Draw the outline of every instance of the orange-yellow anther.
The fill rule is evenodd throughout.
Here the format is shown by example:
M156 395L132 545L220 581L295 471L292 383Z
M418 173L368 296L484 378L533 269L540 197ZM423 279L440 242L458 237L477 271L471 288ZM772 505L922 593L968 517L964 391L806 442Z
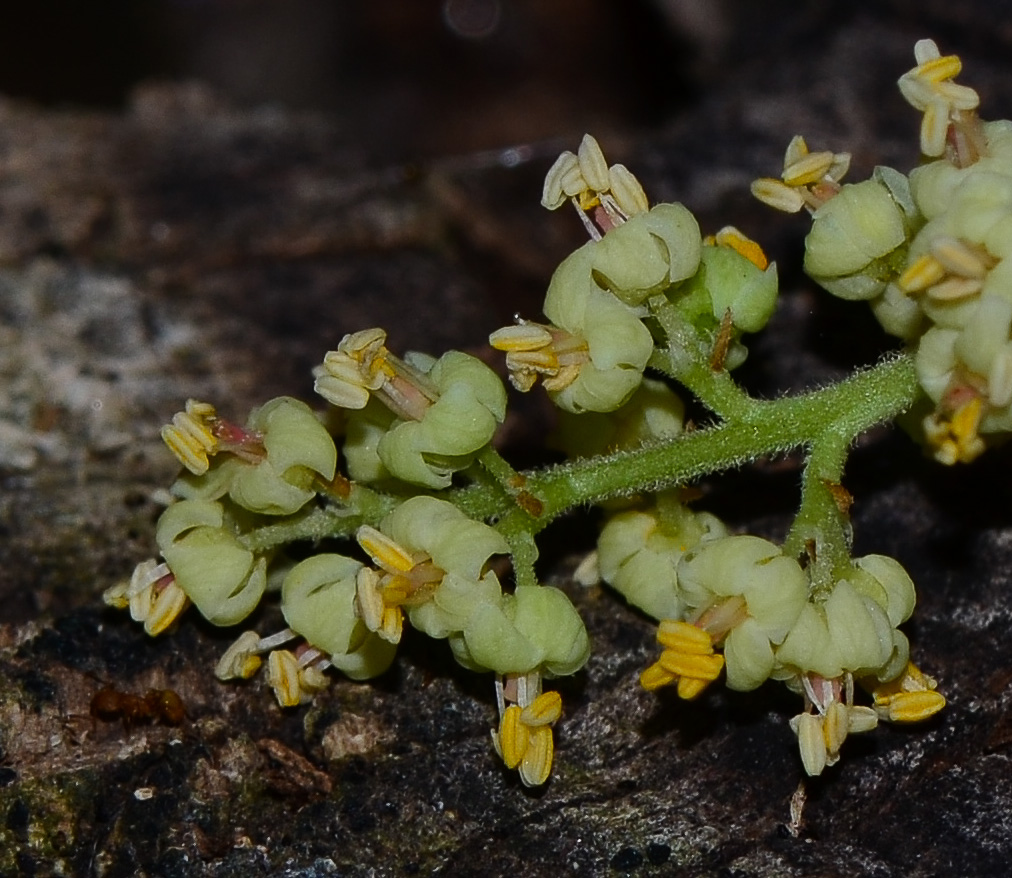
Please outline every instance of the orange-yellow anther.
M922 672L913 663L909 663L903 673L894 680L876 686L873 690L875 711L881 719L904 723L921 721L930 717L942 709L946 703L944 696L935 691L936 681Z
M876 698L876 710L882 718L891 722L906 723L918 722L927 719L941 710L946 704L945 697L933 689L917 692L902 692L891 696L880 703Z
M522 782L529 787L545 783L551 771L554 749L552 725L561 717L561 696L556 692L545 692L532 697L540 686L540 678L536 673L511 680L507 679L507 685L497 684L501 719L498 730L493 732L492 737L496 750L508 768L518 768ZM503 696L514 684L516 688L511 697L519 699L519 703L505 704Z
M658 642L665 648L689 654L706 655L713 653L713 646L710 634L702 629L683 621L675 620L662 620L659 624L656 637Z
M724 665L724 656L715 654L711 655L697 655L681 653L674 650L665 650L661 655L658 661L664 669L670 673L680 677L689 677L710 683L718 677Z
M758 243L746 236L736 228L732 226L726 226L713 235L704 239L704 243L713 243L717 245L731 248L762 270L766 269L769 264L768 258Z
M642 687L650 691L675 682L679 697L688 700L698 697L712 681L718 677L724 666L724 656L714 653L712 637L709 632L686 622L675 620L663 620L658 627L657 640L665 648L656 662L641 673L639 680Z
M514 769L519 765L527 750L530 739L530 730L521 717L522 709L516 704L507 707L501 722L498 741L503 760L507 768Z
M539 786L545 783L550 775L554 754L554 740L551 726L537 726L531 730L529 742L519 767L519 771L522 782L528 786Z
M521 719L525 726L534 727L553 724L561 717L562 709L562 701L561 696L556 690L543 693L536 697L532 703L522 709Z
M212 431L212 427L217 418L215 408L210 404L191 399L186 402L185 410L174 415L171 423L162 428L161 437L169 449L188 470L196 475L201 475L207 472L209 465L209 456L217 452L219 443Z

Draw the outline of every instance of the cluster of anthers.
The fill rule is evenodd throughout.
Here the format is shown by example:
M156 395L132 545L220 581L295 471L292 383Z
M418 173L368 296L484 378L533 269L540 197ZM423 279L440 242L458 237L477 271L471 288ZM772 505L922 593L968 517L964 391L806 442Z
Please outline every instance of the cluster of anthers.
M550 774L554 752L553 726L561 716L562 708L561 696L556 691L542 692L540 674L508 675L496 681L496 693L500 722L498 730L492 731L493 746L508 769L518 769L522 782L528 786L538 786L546 782Z
M962 164L968 163L981 154L982 146L974 112L979 104L979 97L975 89L955 83L954 78L961 72L962 62L957 55L942 56L936 43L928 38L915 43L914 53L917 66L900 77L898 84L900 91L910 104L923 113L920 135L920 146L923 154L930 157L942 156L949 142L954 157L959 156Z
M600 240L607 231L623 223L631 217L649 210L647 198L638 180L624 165L616 163L609 166L596 139L587 133L583 138L576 154L566 150L561 153L546 175L541 205L553 211L569 199L572 203L592 240Z
M805 208L813 212L839 192L841 181L849 169L851 157L849 153L834 153L830 151L811 152L804 138L798 134L790 142L785 153L783 171L780 178L761 178L753 182L751 188L752 193L757 199L774 208L789 213L796 213Z

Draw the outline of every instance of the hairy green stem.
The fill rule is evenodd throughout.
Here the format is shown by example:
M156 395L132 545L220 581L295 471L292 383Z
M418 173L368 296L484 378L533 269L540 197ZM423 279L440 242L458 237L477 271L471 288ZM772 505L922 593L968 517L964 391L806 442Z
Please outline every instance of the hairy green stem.
M537 552L525 549L527 538L572 508L620 496L682 485L707 474L732 468L761 457L803 447L811 449L799 522L791 533L791 551L803 548L811 523L832 520L832 495L827 485L839 481L846 450L860 433L905 411L920 393L911 356L898 354L837 384L796 396L772 400L754 400L736 389L734 404L725 407L716 397L731 398L726 388L735 386L723 373L709 373L681 364L676 370L695 393L701 389L724 420L717 425L685 433L676 438L599 457L579 459L546 469L515 474L524 489L521 498L507 491L499 479L514 478L512 469L498 456L481 460L496 480L442 493L471 518L496 522L515 550L532 566ZM243 542L257 552L294 540L349 535L362 523L376 524L400 500L356 485L343 507L319 509L249 532ZM844 531L840 528L826 545L840 546Z

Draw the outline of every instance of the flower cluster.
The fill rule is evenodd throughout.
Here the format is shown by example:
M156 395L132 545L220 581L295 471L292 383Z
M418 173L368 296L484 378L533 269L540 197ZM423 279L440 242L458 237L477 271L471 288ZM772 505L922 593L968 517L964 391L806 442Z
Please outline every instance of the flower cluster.
M1005 257L1012 246L1012 122L983 122L977 115L979 97L973 89L953 82L962 65L957 55L942 56L933 40L922 40L914 47L917 66L898 79L905 100L923 113L919 147L929 161L905 175L887 167L876 168L870 180L838 186L818 203L805 202L813 211L813 224L806 242L805 270L826 289L841 298L867 300L884 329L906 342L915 353L918 377L932 409L921 421L923 436L936 459L947 464L973 461L985 448L989 438L999 439L1012 429L1012 301L1009 297ZM756 181L754 193L777 208L791 209L787 196L766 181Z
M825 288L842 299L868 301L882 325L910 349L838 383L794 397L757 401L730 374L748 355L742 337L763 329L778 303L778 274L757 243L732 225L704 236L687 206L652 203L625 165L608 163L590 135L548 169L541 202L550 209L572 202L590 239L560 263L547 286L540 319L519 319L489 336L515 389L527 393L539 382L560 411L551 441L568 459L548 468L516 472L495 444L507 410L507 389L494 369L464 352L394 354L379 327L346 334L315 370L315 391L333 409L323 414L288 396L269 400L239 425L205 402L190 399L161 434L183 468L155 530L158 552L104 596L155 636L171 630L190 605L211 624L239 629L213 671L221 681L264 675L280 706L293 707L319 696L336 672L360 681L386 672L409 635L439 640L464 670L490 675L499 719L491 734L494 751L526 787L544 785L552 771L563 698L544 681L580 672L591 654L588 630L565 590L537 580L538 537L552 521L576 507L599 505L603 521L595 551L578 569L580 583L604 581L633 607L657 620L658 655L637 677L646 691L672 686L683 700L699 699L718 680L741 692L778 680L803 701L791 723L806 774L817 775L838 761L847 738L879 724L925 721L945 705L935 681L913 664L903 626L915 608L915 586L899 562L881 555L854 556L849 492L841 485L847 450L863 431L924 404L923 434L941 462L969 461L1012 426L1012 305L1004 259L1012 247L1012 122L980 122L975 92L954 82L960 62L924 40L914 49L918 65L899 81L904 96L922 113L921 150L930 160L908 175L880 166L865 182L843 183L850 157L791 140L780 177L755 182L756 197L781 210L811 214L804 268ZM794 449L806 455L799 510L782 543L730 530L716 515L690 505L707 495L703 476Z

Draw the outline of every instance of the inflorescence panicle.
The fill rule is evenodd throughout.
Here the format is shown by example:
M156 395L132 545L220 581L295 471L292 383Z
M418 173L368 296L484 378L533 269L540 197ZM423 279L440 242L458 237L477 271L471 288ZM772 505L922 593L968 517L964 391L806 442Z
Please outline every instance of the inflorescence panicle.
M683 700L697 699L721 679L732 690L749 691L776 680L798 696L801 710L791 721L805 773L818 776L839 760L850 735L931 718L946 705L935 681L914 664L904 626L915 609L915 585L899 562L883 555L854 556L849 490L841 483L847 450L863 430L913 410L915 438L943 465L969 462L1012 433L1012 298L1005 259L1012 253L1012 122L980 120L976 91L955 82L962 63L926 39L915 45L915 67L899 79L900 92L922 114L919 147L926 161L908 174L878 166L867 181L844 182L850 156L791 138L779 176L755 181L755 197L781 211L810 214L804 268L829 294L867 304L904 350L844 381L794 398L753 400L730 377L748 354L744 337L763 329L778 303L777 271L758 243L732 225L706 235L681 203L653 204L625 165L609 163L591 135L552 164L544 183L543 206L573 204L589 237L550 278L541 317L523 318L490 334L515 390L530 392L539 381L560 412L552 443L570 458L552 469L516 472L492 444L507 411L507 391L495 370L466 353L393 353L380 327L346 334L315 370L315 392L341 415L326 422L309 406L286 396L267 401L242 424L225 419L212 404L190 399L161 434L184 468L155 530L159 554L104 594L107 604L127 610L152 636L170 631L190 605L215 626L240 626L266 601L277 602L283 622L273 634L243 629L214 668L220 680L264 677L282 708L317 698L337 672L357 681L389 669L408 628L445 643L462 668L490 676L499 719L491 734L494 751L525 786L542 786L551 775L563 698L545 682L583 669L592 648L582 618L565 590L538 582L536 537L551 520L578 506L600 503L604 517L594 554L579 567L581 583L602 581L656 622L657 658L638 674L645 691L671 686ZM800 508L782 543L735 532L697 503L693 479L794 447L806 453ZM686 424L686 397L711 410L711 425Z

